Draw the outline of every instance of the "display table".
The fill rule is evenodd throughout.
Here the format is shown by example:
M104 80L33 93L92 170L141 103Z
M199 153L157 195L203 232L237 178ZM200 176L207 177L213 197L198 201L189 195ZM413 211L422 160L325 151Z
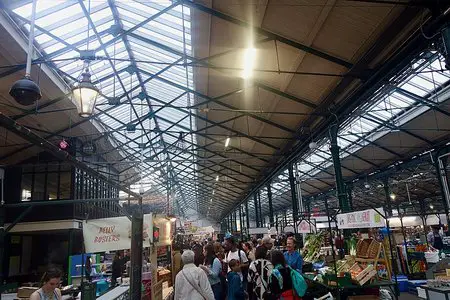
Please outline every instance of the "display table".
M450 300L450 288L442 288L430 287L426 285L420 287L423 288L425 290L427 298L425 299L434 300Z
M109 291L101 296L96 299L98 300L103 300L122 299L128 299L130 286L119 286Z
M383 287L389 288L395 296L395 286L395 282L384 280L380 280L372 282L374 283L366 284L361 286L354 284L355 285L341 286L329 285L316 281L312 280L311 276L304 276L307 282L313 282L314 284L319 285L323 288L322 294L326 294L326 292L330 292L335 295L336 298L339 299L343 298L344 299L350 295L356 294L359 295L366 295L365 292ZM450 300L450 299L445 300Z

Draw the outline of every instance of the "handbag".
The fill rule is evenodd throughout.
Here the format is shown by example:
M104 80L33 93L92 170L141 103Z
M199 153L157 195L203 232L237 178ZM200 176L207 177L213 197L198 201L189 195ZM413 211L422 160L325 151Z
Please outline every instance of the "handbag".
M192 283L190 279L185 275L184 270L181 271L181 272L183 276L186 280L205 300L207 300L207 296L206 298L203 293L199 287Z

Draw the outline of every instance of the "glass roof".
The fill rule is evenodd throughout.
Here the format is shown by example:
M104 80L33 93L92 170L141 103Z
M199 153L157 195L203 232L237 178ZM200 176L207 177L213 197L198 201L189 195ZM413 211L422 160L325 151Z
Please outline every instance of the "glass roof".
M194 89L192 66L185 67L182 63L190 63L186 58L192 54L191 41L190 9L169 1L130 1L126 0L106 1L69 1L39 0L37 4L35 39L41 50L42 60L50 61L70 85L79 79L84 66L88 65L95 85L100 89L102 96L98 99L94 117L91 121L100 131L107 132L111 142L126 162L118 168L122 171L133 168L140 174L129 180L132 190L137 192L142 188L150 195L155 193L166 194L168 182L177 182L175 193L179 208L196 207L195 194L182 191L183 181L190 181L191 191L197 168L195 162L197 137L189 132L195 131L195 118L187 108L193 100L193 95L183 89ZM11 3L6 7L9 14L28 31L32 5L31 0ZM88 63L80 59L80 54L85 50L94 50L96 58ZM111 100L119 99L121 105L110 105Z
M420 54L411 64L410 67L394 77L386 84L381 87L366 103L355 111L348 119L344 120L338 134L338 143L341 149L340 155L342 159L352 154L389 133L397 131L402 126L421 113L432 108L422 104L421 97L429 101L431 105L443 102L447 98L438 96L439 90L450 82L450 72L444 68L445 63L443 57L434 51ZM327 170L333 164L330 150L330 142L327 137L316 142L320 147L303 155L296 164L302 186L309 189L315 187L307 181L313 178L320 181L318 174L322 173L334 180L334 175ZM286 204L291 202L288 172L287 169L273 179L271 185L274 211L285 210ZM268 215L268 208L267 187L260 189L260 193L263 215ZM255 213L253 197L249 201L249 210L255 219ZM320 189L314 188L314 192L320 191Z
M40 59L50 63L70 85L79 80L83 68L88 67L93 75L93 82L101 90L102 96L98 100L92 122L106 136L123 158L117 164L119 171L133 170L137 171L127 181L133 191L144 190L155 199L170 192L175 200L174 205L183 210L189 207L197 210L200 204L207 203L209 215L214 191L221 194L221 200L230 203L240 196L231 188L222 191L213 184L199 186L199 175L213 182L217 170L205 166L200 173L198 162L196 127L196 112L189 109L194 98L193 70L189 63L192 56L191 17L189 8L173 1L87 0L38 0L37 5L36 28L35 39L42 55ZM433 104L445 100L436 96L436 92L450 80L450 73L445 69L442 57L433 52L427 52L419 55L408 67L381 87L341 124L338 141L341 151L341 158L345 158L408 122L419 113L431 108L421 105L422 98ZM308 179L315 177L320 173L333 177L327 170L332 164L329 138L317 140L318 148L303 155L296 164L300 180L306 184ZM289 201L290 191L287 169L271 181L275 209L281 209L283 204ZM25 31L29 30L29 21L31 13L31 0L21 0L8 3L6 10ZM260 190L263 211L267 213L267 187ZM87 50L95 51L95 59L86 62L79 58ZM253 201L249 201L249 206L254 212ZM227 178L223 176L220 180L225 182Z

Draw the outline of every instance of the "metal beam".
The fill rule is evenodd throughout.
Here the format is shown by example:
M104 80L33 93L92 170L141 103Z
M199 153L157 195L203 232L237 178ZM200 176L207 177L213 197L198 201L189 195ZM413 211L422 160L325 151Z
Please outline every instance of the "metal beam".
M318 50L287 38L282 36L259 27L252 26L252 25L244 21L238 19L214 9L205 6L195 2L182 0L181 3L191 8L194 8L214 16L232 23L251 30L256 35L262 35L267 37L281 42L293 47L329 61L348 68L352 68L352 64L344 60Z

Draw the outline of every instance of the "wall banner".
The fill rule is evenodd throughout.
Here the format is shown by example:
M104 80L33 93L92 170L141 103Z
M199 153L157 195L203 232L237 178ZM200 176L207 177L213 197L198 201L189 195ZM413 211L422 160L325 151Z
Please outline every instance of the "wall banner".
M383 208L377 208L377 210L371 209L366 210L340 214L337 215L338 228L340 229L363 228L382 227L386 226L384 217L377 212L379 212L384 215L384 211Z
M85 247L85 251L89 253L96 253L100 252L122 250L131 248L131 221L126 217L117 217L113 218L109 218L88 220L83 222L83 234ZM143 247L150 247L152 240L152 232L153 226L151 213L144 215L143 226Z

